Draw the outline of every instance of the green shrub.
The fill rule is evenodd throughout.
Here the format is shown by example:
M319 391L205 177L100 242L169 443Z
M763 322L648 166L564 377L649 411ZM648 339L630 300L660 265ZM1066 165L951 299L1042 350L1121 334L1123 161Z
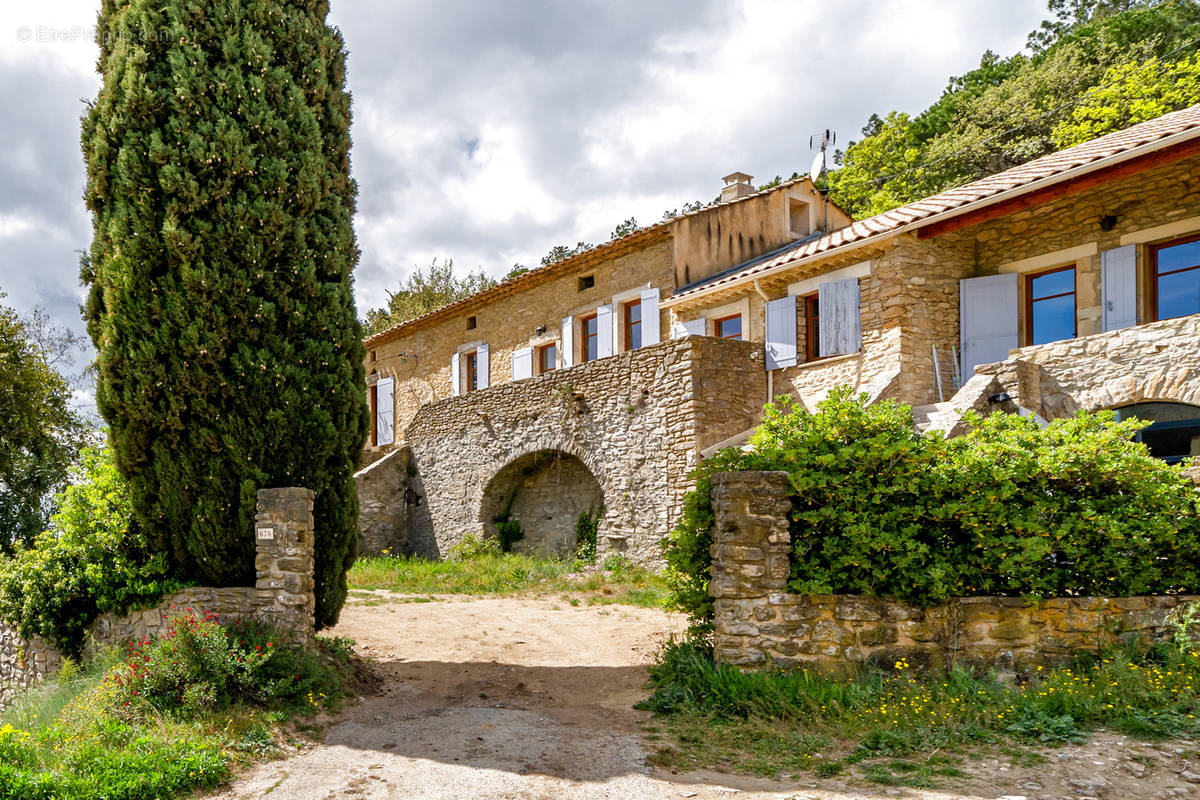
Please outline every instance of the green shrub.
M458 542L447 549L445 560L449 562L460 562L474 560L491 556L499 556L503 553L499 540L495 538L481 538L473 534L465 534Z
M579 515L576 525L576 542L575 557L579 562L590 564L595 562L597 554L597 542L599 513L590 510Z
M682 519L664 543L673 603L702 627L710 617L711 476L717 472L735 470L780 470L788 472L795 510L790 528L793 551L791 589L804 593L862 594L933 606L953 596L994 595L1033 596L1170 594L1200 590L1200 498L1178 468L1155 459L1133 436L1144 423L1116 420L1112 412L1083 413L1039 427L1034 420L1006 414L967 415L968 433L953 439L916 433L908 406L889 401L868 405L865 398L840 387L811 413L785 397L767 407L749 453L725 452L703 463L693 475L697 485L686 497Z
M507 553L511 552L514 544L524 538L524 532L519 520L508 518L504 518L495 520L498 541L502 552Z
M23 636L38 634L52 640L71 655L80 652L85 627L99 614L153 603L178 585L167 577L168 565L164 553L155 550L132 524L129 493L115 465L110 445L86 447L70 484L58 497L59 510L52 519L50 530L39 535L30 547L18 550L11 558L0 559L0 617L16 624Z

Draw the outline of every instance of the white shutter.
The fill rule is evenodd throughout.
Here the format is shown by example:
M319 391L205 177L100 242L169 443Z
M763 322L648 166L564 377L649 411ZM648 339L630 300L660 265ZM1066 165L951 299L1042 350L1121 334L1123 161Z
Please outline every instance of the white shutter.
M532 347L525 347L513 352L512 357L512 378L514 381L532 377L532 363L533 351Z
M797 362L796 296L788 296L767 302L765 315L766 329L766 368L770 370L786 367L795 366Z
M1103 330L1107 332L1134 326L1137 322L1136 256L1136 244L1104 251L1101 255L1102 271L1102 288Z
M960 342L962 357L962 373L964 381L974 375L976 366L1007 359L1009 351L1019 346L1018 327L1018 290L1019 276L1016 272L997 275L960 280Z
M574 350L573 344L574 338L574 317L566 317L562 320L561 335L561 344L560 349L561 365L563 369L573 366Z
M857 277L820 284L818 288L820 315L820 356L844 355L858 352L861 347L861 323L859 287Z
M661 338L660 327L660 314L659 307L660 291L657 287L641 292L641 338L643 347L658 344Z
M611 304L597 308L597 359L613 355L613 338L614 334L613 317L613 308Z
M481 344L477 349L477 389L486 389L489 385L489 348L487 344Z
M376 445L391 445L394 441L394 378L381 378L376 384L376 408L375 412L376 438Z
M452 355L451 364L451 396L458 396L461 392L460 361L460 355L456 353Z
M706 320L703 318L680 323L675 323L672 329L672 338L681 338L692 335L703 336L706 334Z

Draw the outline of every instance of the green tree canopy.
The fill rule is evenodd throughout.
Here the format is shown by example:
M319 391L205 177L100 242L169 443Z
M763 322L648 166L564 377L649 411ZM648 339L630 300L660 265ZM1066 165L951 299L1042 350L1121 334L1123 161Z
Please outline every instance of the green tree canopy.
M485 274L482 270L460 277L455 273L453 259L448 259L441 262L434 258L427 270L418 266L394 292L388 291L388 303L384 307L368 310L366 317L366 333L370 335L418 317L495 285L497 281ZM515 276L518 265L505 278Z
M341 35L326 24L328 2L280 3L263 0L164 1L102 0L98 30L102 89L83 120L82 142L87 168L86 202L93 219L93 242L81 276L90 289L84 316L97 351L97 404L110 429L117 464L128 483L135 525L153 550L166 551L174 576L211 585L250 585L254 579L253 519L258 488L296 485L315 489L317 625L335 623L346 592L345 576L357 542L357 502L352 475L368 429L362 342L350 284L358 253L352 228L356 188L349 175L350 98L344 88L346 55Z
M44 529L53 507L52 496L65 485L70 467L78 452L85 427L70 408L71 390L67 382L50 364L59 355L46 349L49 340L43 341L8 307L0 304L0 552L10 553L14 546L29 542Z

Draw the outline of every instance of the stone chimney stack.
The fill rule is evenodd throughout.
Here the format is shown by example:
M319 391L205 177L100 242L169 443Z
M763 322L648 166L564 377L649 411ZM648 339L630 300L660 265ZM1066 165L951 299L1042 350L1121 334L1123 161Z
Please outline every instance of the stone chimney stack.
M721 192L721 202L728 202L755 193L755 189L751 182L753 176L740 172L735 172L723 177L725 183Z

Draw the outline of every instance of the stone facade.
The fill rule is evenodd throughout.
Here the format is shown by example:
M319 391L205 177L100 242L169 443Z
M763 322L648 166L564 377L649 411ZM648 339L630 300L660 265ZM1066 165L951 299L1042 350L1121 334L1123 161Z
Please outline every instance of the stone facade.
M305 643L310 643L314 630L315 599L313 577L313 552L315 532L312 512L315 492L301 487L259 490L255 525L256 587L188 587L168 595L153 607L132 610L123 614L103 613L87 629L85 647L93 649L162 634L169 626L171 618L189 610L201 615L212 612L225 624L241 618L255 618L290 632ZM55 671L62 661L62 652L38 636L23 640L10 623L0 621L0 705L9 700L14 690L26 688Z
M529 379L500 385L422 407L404 434L420 484L421 499L410 519L432 532L433 542L423 542L409 530L395 529L393 541L375 540L376 546L434 548L432 555L442 555L465 534L492 535L495 519L511 501L511 515L533 534L526 546L542 551L565 552L573 548L575 522L584 509L599 511L599 552L620 552L641 564L662 563L658 542L677 517L701 450L751 426L758 420L766 395L761 346L746 342L687 337ZM360 480L364 506L373 507L372 485ZM396 491L394 483L381 490L390 496Z
M1035 605L1012 597L963 597L928 609L874 598L830 595L798 595L786 591L790 569L788 521L791 507L787 474L780 472L739 472L714 476L713 501L715 515L711 591L714 601L714 643L716 660L739 666L807 667L831 672L848 671L857 663L872 662L887 665L902 657L916 666L943 668L955 663L1013 669L1068 662L1079 651L1140 639L1149 643L1167 636L1166 616L1180 605L1200 600L1193 596L1108 598L1074 597L1049 599Z

